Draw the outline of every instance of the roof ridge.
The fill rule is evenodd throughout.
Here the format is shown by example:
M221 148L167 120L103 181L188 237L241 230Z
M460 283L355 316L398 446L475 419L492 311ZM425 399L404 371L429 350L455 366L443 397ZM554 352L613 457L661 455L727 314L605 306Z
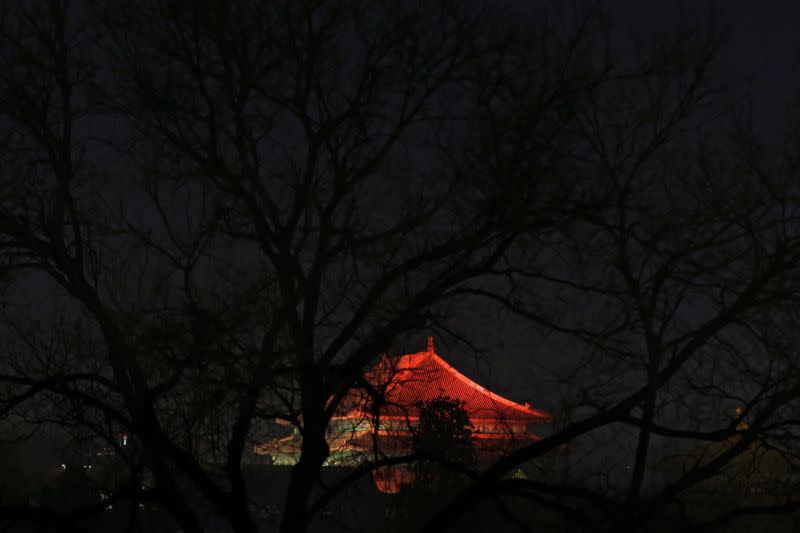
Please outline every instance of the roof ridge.
M430 358L430 356L437 355L433 352L425 351L421 351L400 355L396 361L398 370L400 364L402 360L409 361L415 361L417 365L421 364Z

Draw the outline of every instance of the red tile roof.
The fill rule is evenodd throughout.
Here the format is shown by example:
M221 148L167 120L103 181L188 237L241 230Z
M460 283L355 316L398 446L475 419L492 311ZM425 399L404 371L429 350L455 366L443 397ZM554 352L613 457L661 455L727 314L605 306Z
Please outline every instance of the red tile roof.
M428 350L395 358L383 357L374 368L366 373L366 379L377 391L383 391L383 400L380 404L380 417L384 419L399 418L416 419L419 415L417 403L443 396L463 401L472 422L486 420L522 424L548 423L551 417L548 413L532 408L528 404L521 405L492 392L464 376L435 353L432 342L429 338ZM365 391L353 390L342 403L342 418L366 417L371 412L372 400Z

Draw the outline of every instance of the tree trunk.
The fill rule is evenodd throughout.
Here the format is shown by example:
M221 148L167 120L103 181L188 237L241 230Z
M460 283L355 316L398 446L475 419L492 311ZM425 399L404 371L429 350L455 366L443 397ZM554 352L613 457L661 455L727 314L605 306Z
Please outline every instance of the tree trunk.
M281 533L302 533L307 531L311 518L308 514L308 504L315 485L320 477L322 466L329 453L329 449L325 437L325 426L321 421L311 420L306 416L300 459L292 470L288 489L281 528Z

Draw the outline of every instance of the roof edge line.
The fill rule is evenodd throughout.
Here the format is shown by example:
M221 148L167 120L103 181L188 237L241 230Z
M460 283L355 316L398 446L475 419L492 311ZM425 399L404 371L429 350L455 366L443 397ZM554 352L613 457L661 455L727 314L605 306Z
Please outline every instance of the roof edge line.
M436 353L431 353L436 361L452 374L463 382L477 390L484 393L492 399L515 409L548 420L552 418L548 413L527 407L497 394L470 379L448 363Z

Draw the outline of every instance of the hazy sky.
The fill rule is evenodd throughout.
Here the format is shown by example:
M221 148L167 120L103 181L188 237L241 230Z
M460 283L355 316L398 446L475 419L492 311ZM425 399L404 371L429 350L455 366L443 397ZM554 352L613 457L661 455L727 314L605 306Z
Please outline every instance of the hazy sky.
M659 28L668 30L672 22L683 16L685 22L698 22L715 7L713 22L729 31L729 39L718 64L720 76L743 83L752 82L754 117L762 133L771 142L779 142L780 129L787 125L786 109L800 87L800 35L797 28L800 17L800 0L769 0L758 2L743 0L681 2L670 0L645 1L639 0L610 0L602 3L608 11L612 22L622 33L625 27L646 34ZM543 339L540 331L520 331L518 322L511 323L486 314L486 309L475 309L464 314L486 332L478 336L488 351L478 363L467 348L439 343L439 352L482 383L518 401L531 401L537 408L552 409L557 399L557 391L542 382L541 363L551 368L562 358L570 358L569 350L558 338ZM416 345L409 346L410 350L424 349L424 335L420 334ZM681 12L680 4L689 7Z
M781 121L787 101L794 95L799 84L800 48L800 35L797 28L800 17L800 2L792 0L767 0L756 2L745 0L728 0L717 2L698 0L690 3L670 0L646 2L634 0L612 0L604 4L620 22L645 28L666 24L680 12L677 6L690 4L688 17L707 14L714 8L715 20L721 28L727 28L730 33L730 40L723 56L721 66L732 77L753 77L758 117L768 127Z

